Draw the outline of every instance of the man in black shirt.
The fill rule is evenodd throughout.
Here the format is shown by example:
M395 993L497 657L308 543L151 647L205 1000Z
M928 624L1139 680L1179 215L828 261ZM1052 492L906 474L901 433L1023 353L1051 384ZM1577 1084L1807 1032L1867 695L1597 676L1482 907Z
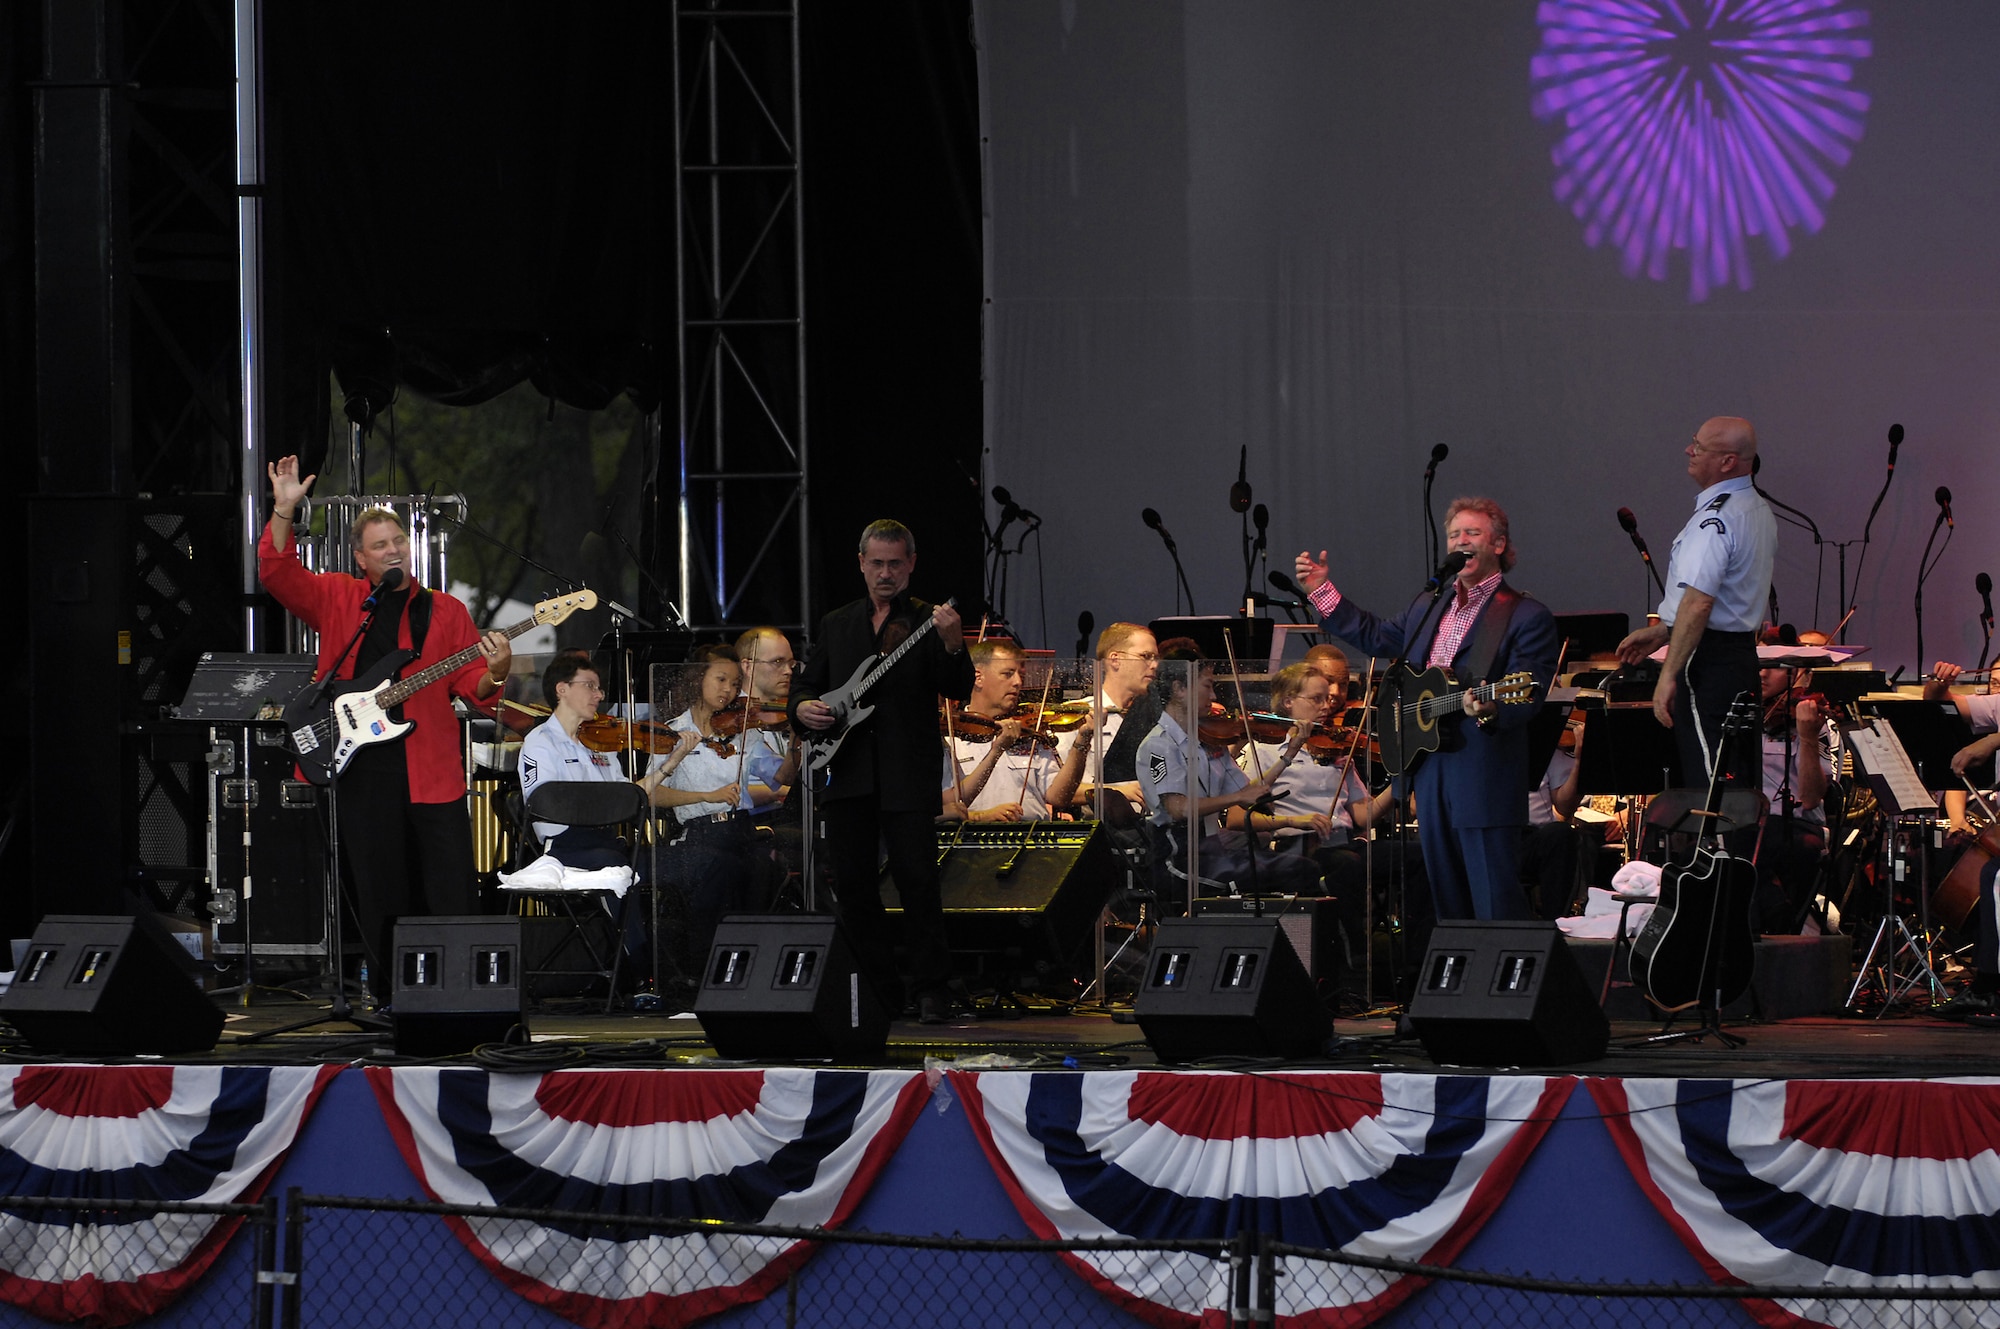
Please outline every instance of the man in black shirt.
M936 626L866 694L875 712L845 736L818 795L839 918L861 964L893 1010L903 1003L879 888L877 846L884 845L903 911L910 966L909 986L925 1023L941 1023L948 1015L950 966L938 877L934 823L943 808L938 774L944 761L936 709L939 696L967 700L975 678L957 612L949 605L932 606L906 593L915 562L914 537L904 525L888 520L873 522L862 532L858 559L868 595L823 617L806 667L788 698L793 721L820 733L833 728L840 716L820 698L848 681L859 665L896 648L928 619Z

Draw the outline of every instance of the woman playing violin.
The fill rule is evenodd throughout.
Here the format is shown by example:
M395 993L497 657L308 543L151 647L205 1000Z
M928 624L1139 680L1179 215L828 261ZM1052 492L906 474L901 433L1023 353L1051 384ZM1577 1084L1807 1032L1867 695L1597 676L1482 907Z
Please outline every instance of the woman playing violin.
M1089 712L1059 740L1036 724L1039 716L1017 717L1016 712L1023 684L1023 654L1011 640L988 640L968 647L975 669L971 696L960 711L944 713L948 739L943 776L944 817L980 821L1045 820L1053 809L1067 807L1077 794L1088 755Z
M1352 731L1326 731L1326 722L1346 709L1346 688L1337 697L1325 674L1308 664L1287 664L1270 685L1270 709L1306 734L1306 744L1324 738L1324 753L1309 753L1287 766L1271 811L1277 817L1271 832L1285 850L1307 852L1344 846L1354 831L1366 828L1378 810L1388 810L1388 792L1372 800L1357 770L1358 761L1350 761ZM1281 764L1291 739L1277 743L1252 741L1235 762L1251 780Z
M684 958L699 966L705 957L717 923L724 914L757 907L762 902L753 898L760 873L749 807L776 799L776 792L744 775L748 757L734 746L739 739L718 733L717 716L737 700L743 679L738 652L729 645L698 647L687 670L682 691L692 696L687 708L668 722L674 728L699 737L654 796L656 805L673 808L681 826L680 836L669 849L668 878L680 887L686 902L686 927L682 941Z

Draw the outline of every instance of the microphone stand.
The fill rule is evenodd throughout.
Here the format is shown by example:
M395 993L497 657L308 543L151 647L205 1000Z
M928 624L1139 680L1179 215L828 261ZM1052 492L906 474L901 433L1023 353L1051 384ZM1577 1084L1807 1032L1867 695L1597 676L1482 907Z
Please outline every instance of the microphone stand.
M1888 470L1881 488L1875 498L1864 526L1864 532L1859 541L1862 547L1861 555L1857 561L1855 575L1855 585L1857 596L1869 546L1871 542L1872 524L1893 480L1895 456L1897 442L1893 442ZM1846 585L1846 568L1845 559L1847 545L1855 542L1847 541L1836 545L1840 552L1839 567L1839 577L1844 617L1842 621L1843 625L1858 606L1858 599L1852 604L1848 603ZM1840 631L1839 640L1843 645L1846 641L1844 625Z
M348 1023L357 1026L365 1038L392 1031L393 1023L378 1016L354 1010L347 999L343 969L344 941L338 797L340 770L337 764L328 764L328 831L329 881L326 897L329 902L327 914L328 968L333 992L327 1013L235 1038L234 1044L256 1043L279 1035L332 1023ZM314 706L326 698L340 668L373 624L377 609L371 606L323 679L316 685L312 699ZM370 957L371 940L362 938L364 960ZM378 964L393 957L375 957ZM394 974L388 979L393 993Z
M1990 655L1994 624L1994 617L1982 610L1978 620L1982 627L1984 637L1981 655L1974 672L1986 669L1989 655Z
M1945 524L1944 515L1941 511L1939 517L1934 523L1921 558L1914 599L1916 634L1916 651L1919 671L1923 670L1925 661L1923 630L1923 585L1942 557L1955 531L1955 527L1948 529L1945 543L1938 548L1936 559L1932 558L1931 551L1938 529Z
M1376 724L1378 741L1382 724L1388 722L1397 734L1396 751L1400 759L1406 757L1401 740L1402 682L1398 677L1399 672L1407 669L1410 652L1414 643L1423 639L1432 613L1438 610L1446 590L1457 579L1455 575L1440 580L1433 575L1430 588L1431 603L1420 618L1416 631L1404 640L1398 654L1385 671L1376 690ZM1395 806L1396 856L1394 866L1399 917L1407 892L1407 853L1404 805L1409 785L1408 762L1404 760L1404 770L1391 776L1392 802ZM1392 951L1391 970L1393 976L1400 967ZM1368 889L1372 893L1372 877Z
M1178 578L1176 612L1179 612L1179 597L1185 591L1188 615L1194 615L1195 609L1192 594L1174 542L1162 527L1154 527L1162 539L1173 563Z

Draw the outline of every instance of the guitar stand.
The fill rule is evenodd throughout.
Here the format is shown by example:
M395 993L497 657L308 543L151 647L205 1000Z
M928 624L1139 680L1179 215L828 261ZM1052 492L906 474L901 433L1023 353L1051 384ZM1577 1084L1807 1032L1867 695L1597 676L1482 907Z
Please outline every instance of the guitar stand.
M1884 911L1869 947L1861 961L1843 1010L1856 1011L1872 970L1878 974L1882 1003L1873 1017L1877 1019L1921 985L1928 985L1930 1000L1934 1002L1943 998L1943 986L1933 967L1928 934L1928 835L1918 835L1919 855L1916 893L1923 916L1919 930L1913 932L1896 908L1896 874L1889 866L1896 856L1894 823L1882 835L1880 847L1883 855Z

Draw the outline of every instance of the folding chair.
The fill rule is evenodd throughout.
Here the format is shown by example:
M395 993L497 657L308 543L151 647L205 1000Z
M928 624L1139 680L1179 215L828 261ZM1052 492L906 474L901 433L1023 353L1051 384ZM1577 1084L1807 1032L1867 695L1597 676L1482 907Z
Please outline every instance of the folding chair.
M574 946L580 948L589 967L524 969L524 977L601 977L607 982L606 1013L615 1005L629 907L638 890L636 884L620 897L611 888L581 889L534 885L501 887L519 899L532 901L569 924L562 937L548 948L543 958L558 960ZM625 865L636 870L640 841L638 830L651 811L645 790L631 782L558 781L539 784L526 801L520 816L521 841L539 853L542 847L533 825L538 822L561 824L568 827L624 828ZM578 911L579 900L612 917L615 925L608 956L587 925L592 916Z

